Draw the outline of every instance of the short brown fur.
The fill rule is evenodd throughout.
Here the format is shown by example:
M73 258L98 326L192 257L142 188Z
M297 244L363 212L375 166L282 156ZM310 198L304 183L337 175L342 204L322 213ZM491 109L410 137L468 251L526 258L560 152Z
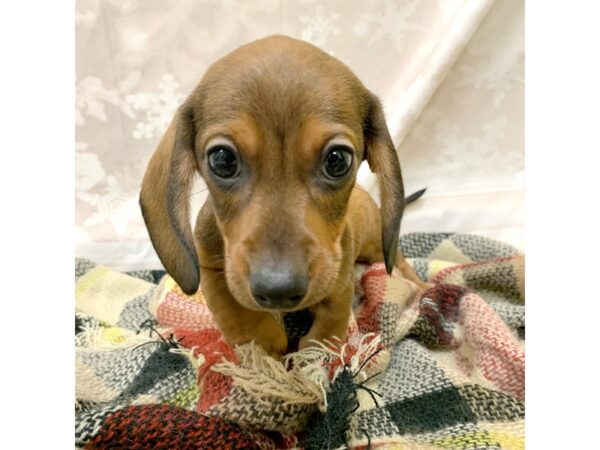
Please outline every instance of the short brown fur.
M284 352L288 338L271 313L258 305L250 291L248 279L251 269L266 259L297 262L308 270L309 285L307 293L294 310L308 308L315 316L312 328L299 344L302 349L313 339L345 338L354 290L353 269L356 261L372 262L384 260L389 273L395 264L405 277L425 288L397 248L400 223L404 206L404 194L401 171L380 103L343 64L310 44L282 36L273 36L242 46L213 65L177 113L151 160L143 180L140 201L152 242L167 271L189 295L197 291L200 284L208 305L228 342L236 345L253 340L272 353ZM226 187L212 175L207 163L206 144L216 137L223 137L234 143L246 170L244 178ZM355 149L351 172L347 179L333 187L326 185L318 178L323 147L334 137L345 139ZM196 170L204 177L210 193L197 218L193 234L189 222L189 193ZM361 160L366 160L380 180L381 212L367 193L354 183Z

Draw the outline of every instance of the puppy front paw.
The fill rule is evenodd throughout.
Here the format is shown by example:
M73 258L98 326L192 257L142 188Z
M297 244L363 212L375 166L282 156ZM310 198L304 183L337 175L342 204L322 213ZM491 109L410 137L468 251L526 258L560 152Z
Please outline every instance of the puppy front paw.
M256 334L254 338L255 342L260 345L271 355L280 355L284 353L288 346L288 339L284 330L278 322L270 315L269 315L258 324L256 328Z
M253 341L264 349L268 353L272 356L278 356L282 354L286 351L288 344L288 340L285 331L272 315L266 313L265 317L259 320L247 327L241 327L226 334L227 341L232 345L241 345Z
M311 336L310 333L300 338L298 346L298 349L301 350L312 346L316 346L317 345L315 341L319 341L318 340L315 336Z
M328 333L326 334L314 332L311 329L308 333L299 340L298 349L301 350L309 347L318 346L318 342L324 343L326 342L344 342L346 338L346 331L338 331L338 333Z

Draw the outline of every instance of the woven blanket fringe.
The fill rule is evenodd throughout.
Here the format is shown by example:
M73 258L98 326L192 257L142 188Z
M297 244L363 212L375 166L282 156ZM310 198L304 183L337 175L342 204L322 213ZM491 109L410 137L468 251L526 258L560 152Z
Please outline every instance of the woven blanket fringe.
M276 398L283 404L315 404L323 413L327 408L327 389L345 367L355 373L359 371L368 358L380 348L380 336L371 333L361 337L355 352L351 358L346 358L347 344L341 346L332 341L320 342L314 341L314 346L287 355L281 360L273 359L259 346L253 343L237 346L235 350L240 362L237 364L224 359L213 366L212 370L232 378L234 384L242 388L258 402L263 403L265 398ZM331 381L328 376L328 371L323 362L338 359L343 362L336 370ZM363 380L367 376L363 374Z
M346 369L363 380L368 377L367 371L362 370L368 361L373 363L372 367L376 369L387 366L388 358L385 361L377 360L377 362L370 358L384 349L381 345L381 339L380 335L373 333L367 333L361 336L360 340L356 346L356 351L349 359L346 355L349 346L353 346L349 343L344 343L341 347L337 348L335 343L329 340L322 342L312 341L333 357L345 362L336 369L330 382L333 383L340 374Z

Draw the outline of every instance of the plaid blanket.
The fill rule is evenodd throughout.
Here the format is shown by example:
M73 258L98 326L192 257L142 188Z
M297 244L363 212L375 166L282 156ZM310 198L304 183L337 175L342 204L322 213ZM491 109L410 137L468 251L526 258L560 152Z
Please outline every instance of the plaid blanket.
M418 275L435 286L423 293L396 272L388 277L382 263L356 267L356 297L346 342L330 342L297 352L297 342L310 326L310 316L301 312L278 317L290 337L289 353L281 360L273 359L252 343L231 349L224 341L200 293L188 298L168 275L146 271L122 274L82 259L76 259L76 446L86 448L168 449L207 448L462 448L524 449L524 257L511 246L469 234L418 234L403 235L399 244Z

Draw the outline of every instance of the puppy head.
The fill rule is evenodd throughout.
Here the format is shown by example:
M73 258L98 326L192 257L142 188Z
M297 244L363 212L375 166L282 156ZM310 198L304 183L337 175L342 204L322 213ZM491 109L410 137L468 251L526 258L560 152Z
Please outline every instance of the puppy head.
M391 272L395 258L404 198L400 167L383 115L380 103L342 63L309 44L286 37L271 37L242 46L213 65L180 109L152 158L143 181L140 202L152 242L166 269L187 294L196 292L199 282L199 264L189 223L188 197L194 172L198 170L208 187L217 223L224 242L226 276L229 289L240 304L252 309L300 309L320 301L332 290L342 270L352 270L351 264L342 265L342 242L348 201L360 162L365 159L379 178L382 203L382 240L387 270Z

